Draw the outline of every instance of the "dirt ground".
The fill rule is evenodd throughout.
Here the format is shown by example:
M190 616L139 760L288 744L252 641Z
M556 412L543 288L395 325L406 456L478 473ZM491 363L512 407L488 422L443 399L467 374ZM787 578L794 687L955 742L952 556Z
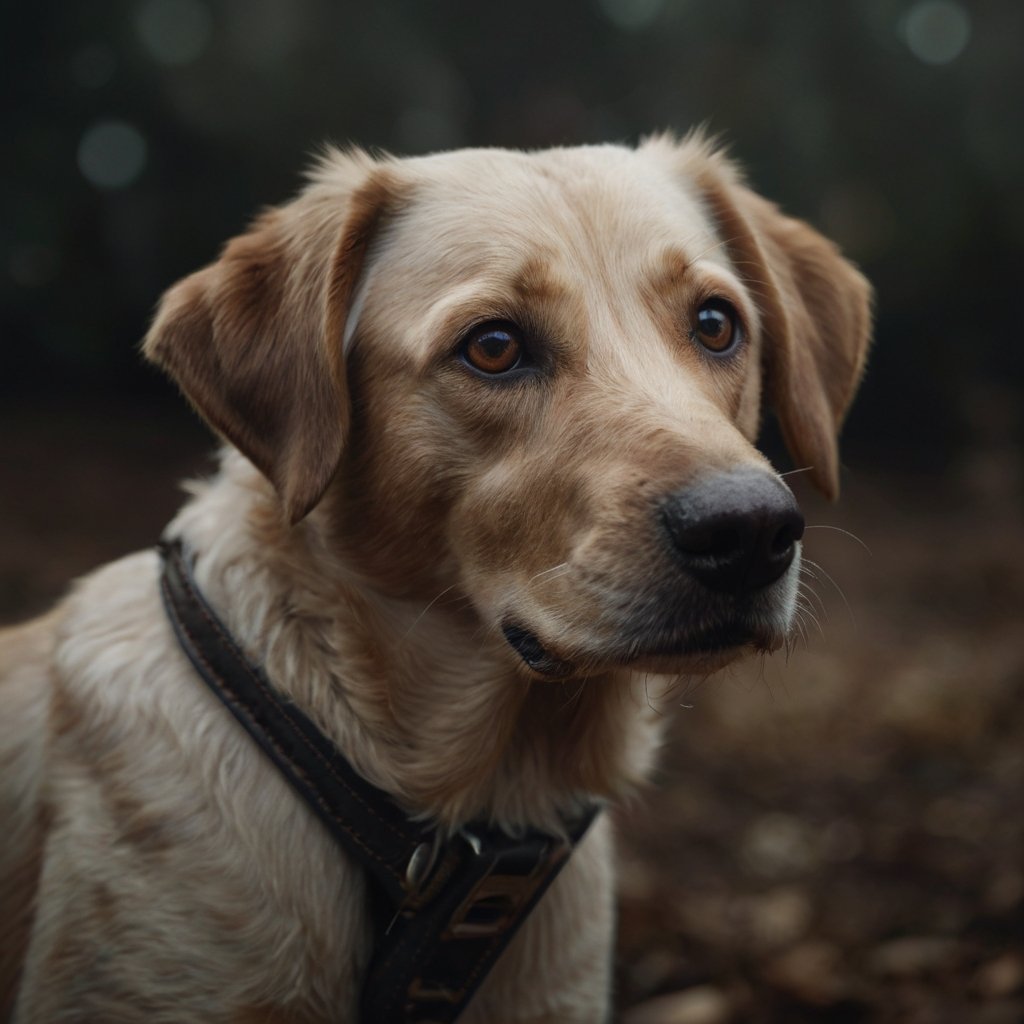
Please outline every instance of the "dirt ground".
M629 1024L799 1024L803 1022L933 1024L1021 1024L1024 1019L1024 494L1020 455L997 445L961 458L939 480L906 474L848 473L842 503L829 507L800 492L808 515L805 635L793 652L726 672L677 696L661 771L647 791L617 813L622 850L618 980L619 1004ZM117 410L99 420L76 409L0 411L0 621L12 621L47 606L74 576L107 559L152 542L181 499L177 480L205 469L210 445L201 427L162 409Z

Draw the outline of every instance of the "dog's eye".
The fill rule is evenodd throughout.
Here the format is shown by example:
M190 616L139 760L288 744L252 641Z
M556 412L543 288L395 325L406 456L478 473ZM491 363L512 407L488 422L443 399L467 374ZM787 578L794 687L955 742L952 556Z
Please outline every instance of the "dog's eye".
M523 359L523 345L514 327L504 324L488 324L476 329L463 344L462 351L463 359L474 369L481 373L494 376L506 373L516 368Z
M715 298L706 301L697 309L694 337L703 347L716 354L724 354L735 346L740 340L741 330L738 316L733 306L724 299Z

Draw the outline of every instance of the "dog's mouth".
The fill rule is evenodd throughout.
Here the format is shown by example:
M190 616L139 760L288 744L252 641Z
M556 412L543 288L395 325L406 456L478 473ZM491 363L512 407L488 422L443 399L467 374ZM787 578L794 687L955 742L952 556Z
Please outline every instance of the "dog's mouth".
M508 622L501 627L506 640L522 661L533 673L555 681L580 672L587 674L602 668L633 668L648 667L653 671L702 671L722 667L748 648L763 653L777 650L784 640L760 625L738 619L713 623L703 628L678 634L656 634L631 640L601 654L582 654L566 657L554 654L531 630L518 623Z
M572 662L557 658L550 654L536 635L524 627L507 622L502 628L505 639L531 671L553 679L562 678L571 674L573 670Z

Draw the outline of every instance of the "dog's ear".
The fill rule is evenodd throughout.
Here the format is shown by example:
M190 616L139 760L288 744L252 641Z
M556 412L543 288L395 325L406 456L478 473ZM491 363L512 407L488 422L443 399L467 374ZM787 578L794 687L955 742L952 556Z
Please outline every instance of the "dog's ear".
M336 470L347 433L349 413L342 344L347 317L370 236L396 191L389 171L363 158L335 156L335 175L325 162L313 184L292 203L263 214L247 233L229 242L218 261L180 281L165 294L143 345L143 354L172 377L205 420L252 461L273 484L292 524L304 517L320 499Z
M839 494L838 433L863 373L871 332L871 288L865 279L840 253L836 246L803 222L782 215L776 207L745 187L734 167L721 156L705 152L694 174L738 273L749 284L763 316L768 395L776 411L786 444L798 466L807 468L813 483L831 500Z

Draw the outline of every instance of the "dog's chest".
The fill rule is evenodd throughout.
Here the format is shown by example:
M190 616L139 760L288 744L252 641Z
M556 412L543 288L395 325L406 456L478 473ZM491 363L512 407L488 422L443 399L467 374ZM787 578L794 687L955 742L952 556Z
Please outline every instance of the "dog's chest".
M238 1007L288 1005L315 1018L351 1003L368 954L369 934L362 878L256 747L193 674L170 633L157 598L155 558L146 553L115 563L89 578L71 604L58 654L61 680L55 702L56 747L49 797L55 812L50 850L77 851L62 864L48 862L43 884L50 904L76 920L73 958L66 947L58 958L95 980L96 993L116 974L119 987L129 983L138 999L158 991L193 1008L197 1019L214 1020ZM69 930L54 920L51 929L67 947ZM79 982L77 998L89 1001Z

